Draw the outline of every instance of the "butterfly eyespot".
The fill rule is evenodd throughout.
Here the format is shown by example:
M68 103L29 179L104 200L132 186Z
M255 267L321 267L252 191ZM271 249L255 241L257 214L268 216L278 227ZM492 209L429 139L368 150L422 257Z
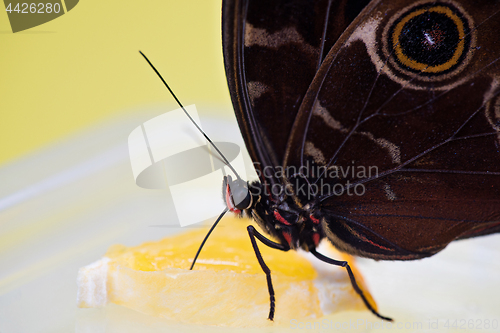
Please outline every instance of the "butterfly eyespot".
M383 36L384 52L389 58L389 63L402 74L413 77L416 75L425 81L437 81L446 79L460 72L467 64L471 58L475 40L472 20L461 7L450 2L433 2L429 3L420 3L404 9L395 15L388 23Z

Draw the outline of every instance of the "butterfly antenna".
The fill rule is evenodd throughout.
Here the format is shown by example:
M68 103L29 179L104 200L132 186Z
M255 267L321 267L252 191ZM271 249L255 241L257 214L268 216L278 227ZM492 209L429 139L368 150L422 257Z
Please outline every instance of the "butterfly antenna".
M190 270L192 270L199 255L205 243L212 232L215 228L216 226L228 210L226 207L224 210L217 219L205 237L198 250L193 260Z
M218 153L222 158L224 162L231 170L235 174L238 179L242 179L223 154L206 134L198 125L185 109L184 107L167 83L158 71L146 56L140 50L139 52L144 58L155 72L164 84L177 103L181 108L187 116L196 127L203 135L205 138Z

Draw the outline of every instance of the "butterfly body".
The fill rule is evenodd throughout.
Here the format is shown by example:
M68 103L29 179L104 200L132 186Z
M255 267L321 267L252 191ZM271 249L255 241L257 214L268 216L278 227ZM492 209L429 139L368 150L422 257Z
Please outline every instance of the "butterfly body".
M500 232L500 37L500 1L401 1L288 1L228 0L223 2L223 47L228 84L239 125L260 180L247 186L252 202L241 209L257 221L261 228L277 241L265 244L283 250L301 248L313 252L321 239L326 238L341 251L378 260L412 260L431 256L442 250L452 241Z
M223 187L223 193L228 209L232 212L238 215L243 215L243 213L252 218L258 223L260 227L290 249L296 249L300 247L306 249L317 246L319 241L322 237L318 228L310 228L311 224L307 222L305 217L308 213L312 216L309 211L310 204L305 209L296 205L296 203L290 200L292 198L281 195L276 197L272 197L267 194L265 185L257 181L250 183L245 189L251 198L243 203L239 203L234 197L233 192L240 187L232 181L230 176L224 178ZM320 221L314 218L316 222ZM317 240L316 244L313 240Z

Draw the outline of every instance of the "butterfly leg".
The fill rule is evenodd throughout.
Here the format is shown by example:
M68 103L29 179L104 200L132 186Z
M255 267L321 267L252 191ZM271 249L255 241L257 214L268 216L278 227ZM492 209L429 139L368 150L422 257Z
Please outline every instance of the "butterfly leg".
M272 284L271 275L271 271L265 263L256 242L255 238L259 239L262 243L269 247L280 250L285 251L290 250L290 247L272 241L267 238L258 232L254 227L250 225L247 228L254 251L256 255L258 261L262 269L266 275L269 294L270 296L270 310L269 314L268 319L272 321L274 317L275 307L275 296L274 289Z
M363 292L359 287L357 283L353 273L347 261L340 261L332 259L321 254L316 251L316 249L310 249L310 251L314 256L323 261L330 264L338 266L345 267L347 271L352 285L354 289L362 299L368 309L374 314L381 319L389 321L393 321L391 318L380 315L372 306L368 301L365 296Z

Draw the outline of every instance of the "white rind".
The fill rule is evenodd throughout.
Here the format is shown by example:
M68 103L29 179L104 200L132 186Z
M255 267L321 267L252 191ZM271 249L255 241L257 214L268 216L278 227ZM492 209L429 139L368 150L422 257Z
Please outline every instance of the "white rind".
M105 257L97 261L84 267L80 268L77 277L77 286L78 290L77 295L77 306L86 308L95 307L100 307L104 306L108 303L107 292L107 277L110 258Z
M320 303L320 307L324 315L335 313L349 308L345 303L352 300L352 289L346 270L341 267L329 264L319 260L310 253L300 250L299 253L309 260L317 273L317 275L313 282L318 292L318 296ZM335 252L331 251L331 246L324 241L322 241L317 248L318 252L338 260L340 259L335 257Z

